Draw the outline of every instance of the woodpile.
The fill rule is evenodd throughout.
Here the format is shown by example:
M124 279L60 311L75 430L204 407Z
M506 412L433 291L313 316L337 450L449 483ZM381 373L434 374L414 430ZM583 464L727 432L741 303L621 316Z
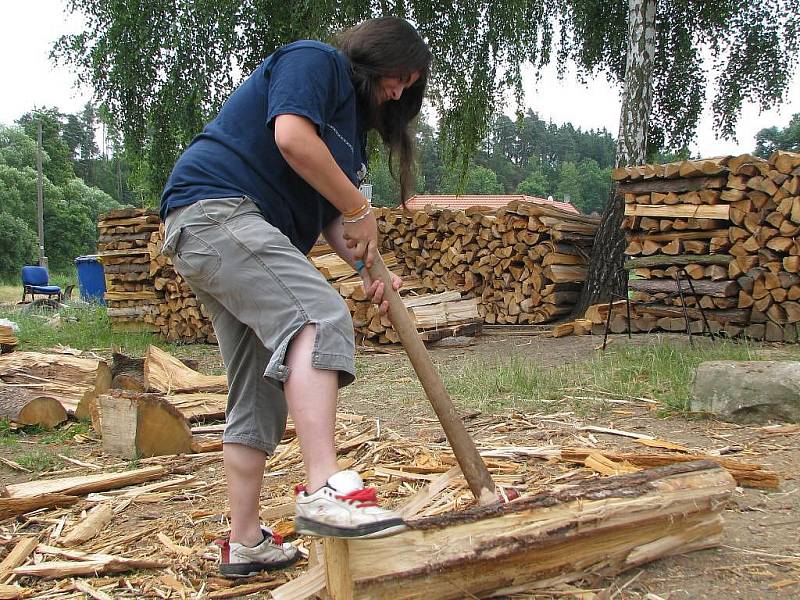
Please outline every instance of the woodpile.
M493 213L475 207L464 211L430 207L414 212L385 209L376 210L384 251L396 253L404 275L418 276L423 290L437 293L455 291L476 298L479 313L486 324L520 324L548 322L571 311L586 275L587 265L599 219L567 212L545 205L516 201Z
M382 252L388 267L404 278L404 295L415 298L409 307L425 340L432 341L454 335L474 335L482 324L523 324L548 322L569 312L578 296L599 220L534 203L515 201L494 213L476 207L465 211L431 208L412 212L382 208L375 211L382 237ZM154 330L170 340L216 342L207 312L161 251L163 230L154 211L127 209L105 214L99 224L101 235L100 251L105 271L109 315L113 328ZM351 311L359 338L367 343L392 343L398 340L389 323L366 298L359 276L324 244L316 244L309 258L345 299Z
M19 341L12 327L8 325L0 324L0 353L10 352L19 342Z
M472 336L479 332L482 321L479 314L477 298L462 298L461 292L453 291L436 294L426 293L418 277L405 274L393 252L384 252L382 257L389 270L403 278L403 286L400 291L413 322L425 341L433 341L452 336ZM352 315L357 341L362 344L385 343L397 343L399 339L386 315L381 315L379 309L367 298L361 278L352 267L334 253L313 255L310 260L345 300Z
M144 317L156 314L164 296L155 289L151 272L151 257L149 247L151 235L159 230L160 220L156 211L130 208L114 211L104 214L98 224L99 235L97 247L103 266L106 289L104 298L108 307L108 314L114 330L157 331L148 321Z
M632 331L685 331L685 308L693 332L703 331L702 308L713 332L732 336L744 335L758 340L797 342L800 311L800 155L777 151L768 160L746 155L621 168L613 172L619 194L625 198L624 227L628 241L625 266L632 275L629 285L633 301L631 325ZM612 308L611 331L628 331L625 302L618 302ZM585 317L604 326L608 306L593 306Z

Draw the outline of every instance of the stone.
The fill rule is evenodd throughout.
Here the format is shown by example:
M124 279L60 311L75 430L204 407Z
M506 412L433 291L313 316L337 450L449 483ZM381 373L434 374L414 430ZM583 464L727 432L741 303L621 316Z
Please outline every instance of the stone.
M693 383L691 405L691 411L710 413L722 420L740 423L766 423L772 421L800 422L800 362L794 361L708 361L698 366Z

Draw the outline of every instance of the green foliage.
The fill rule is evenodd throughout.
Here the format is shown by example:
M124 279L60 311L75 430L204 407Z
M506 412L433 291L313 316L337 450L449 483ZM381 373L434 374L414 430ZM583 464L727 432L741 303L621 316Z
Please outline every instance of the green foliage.
M431 47L434 59L430 98L438 112L444 162L458 158L465 172L510 91L521 106L521 67L528 62L538 69L556 56L561 70L571 60L578 64L579 74L604 73L616 86L624 82L627 36L628 2L624 0L515 0L511 1L459 0L449 4L421 0L373 2L361 0L288 2L219 0L175 3L164 0L140 0L133 11L127 3L90 0L69 0L68 9L86 16L87 31L60 39L54 55L77 68L79 81L92 84L121 133L138 181L153 200L157 197L177 156L243 76L249 73L266 55L284 43L304 37L328 39L332 32L377 14L392 14L412 19ZM800 23L800 0L728 0L708 1L664 0L657 3L652 133L659 146L684 147L691 141L706 97L707 71L714 66L716 77L713 107L718 130L731 137L743 102L749 99L768 109L784 98L797 55L797 36ZM520 167L526 151L502 137L493 141L501 154ZM507 192L523 180L494 168ZM585 150L564 147L562 160L578 163ZM435 172L425 172L426 190L438 184ZM602 167L608 166L604 157L590 156Z
M587 159L580 162L578 166L580 181L580 204L575 205L583 214L602 213L608 199L612 183L611 175L612 167L601 168L594 159Z
M26 264L36 264L37 252L37 237L24 220L12 214L0 212L0 277L19 276L21 267Z
M37 257L38 234L37 217L36 125L40 115L43 123L43 193L45 249L51 270L62 270L71 268L75 257L95 252L97 239L96 225L99 214L120 207L120 203L98 188L88 186L83 180L74 176L68 140L71 134L56 109L25 114L19 121L24 127L0 126L0 205L3 216L10 215L0 223L0 277L18 277L21 266ZM94 151L94 146L78 137L74 143L76 149L83 147L86 152ZM61 182L57 184L50 177L55 177Z
M568 161L561 164L559 175L559 182L556 191L556 197L561 200L570 202L578 207L582 206L583 202L580 175L577 165L573 162Z
M545 198L550 194L550 183L538 160L532 159L529 162L529 166L527 174L524 180L519 183L516 190L516 193Z
M502 187L498 182L496 173L485 167L477 165L471 165L468 169L464 178L461 177L459 171L455 170L450 170L445 174L441 183L441 192L444 194L472 194L487 195L500 194L504 191Z
M760 130L756 136L756 145L755 154L764 158L768 158L772 153L778 150L782 150L794 152L800 152L800 113L795 113L786 128L780 129L776 127L765 128Z
M37 109L22 116L17 122L24 130L27 135L36 143L38 123L42 123L42 147L50 159L43 167L43 174L56 186L62 185L75 176L70 158L71 154L69 146L62 136L62 122L64 115L55 108L46 108L44 109ZM35 163L29 166L35 167Z
M14 126L10 127L5 125L0 124L0 165L5 165L17 169L21 169L35 165L37 148L35 138L30 138L21 127ZM49 162L49 157L45 152L43 155L43 163Z
M763 109L774 106L786 96L791 76L795 68L798 47L795 42L800 26L800 2L796 0L727 0L692 2L684 0L669 0L656 3L656 52L653 76L654 104L651 120L651 133L669 147L684 147L694 139L697 121L706 103L708 67L714 68L715 76L712 106L717 129L724 137L733 137L743 101L754 101ZM614 82L624 82L627 39L627 0L571 0L567 4L565 29L572 34L562 38L561 57L574 59L582 73L604 73Z

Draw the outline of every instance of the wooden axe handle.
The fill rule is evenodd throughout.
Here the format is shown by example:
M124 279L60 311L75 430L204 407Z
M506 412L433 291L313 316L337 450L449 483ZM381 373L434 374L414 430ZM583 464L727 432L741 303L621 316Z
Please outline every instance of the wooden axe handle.
M488 505L498 502L495 485L487 468L465 428L414 324L398 292L393 289L391 276L378 252L375 261L368 271L373 281L379 280L384 282L384 298L389 302L389 318L431 403L444 430L449 443L472 492L481 505Z

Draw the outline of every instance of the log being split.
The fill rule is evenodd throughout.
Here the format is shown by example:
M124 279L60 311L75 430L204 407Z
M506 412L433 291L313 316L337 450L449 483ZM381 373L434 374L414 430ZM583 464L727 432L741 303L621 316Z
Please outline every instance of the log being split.
M736 486L732 477L716 464L704 461L669 466L582 483L509 503L411 521L409 531L388 538L373 540L336 540L347 547L325 549L329 592L334 600L392 598L396 600L437 598L442 600L485 595L505 595L544 588L592 575L609 576L666 556L714 546L720 542L723 530L721 513Z

